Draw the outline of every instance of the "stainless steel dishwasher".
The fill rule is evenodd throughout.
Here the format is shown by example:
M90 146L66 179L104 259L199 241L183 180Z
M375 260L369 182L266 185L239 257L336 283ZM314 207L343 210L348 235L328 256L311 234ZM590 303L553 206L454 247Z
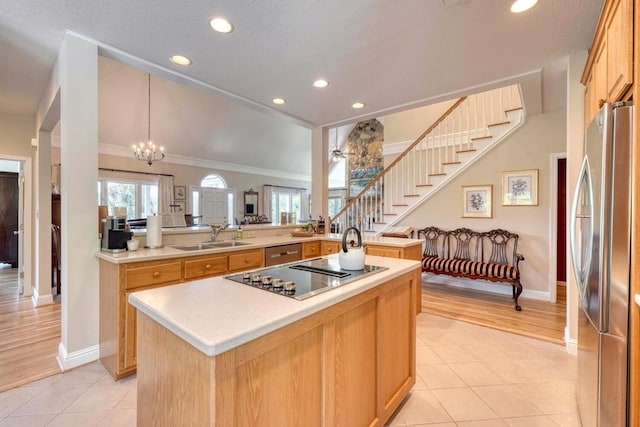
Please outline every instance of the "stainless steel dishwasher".
M265 249L265 266L271 266L301 260L302 258L302 243L297 243L295 244L291 244L267 247Z

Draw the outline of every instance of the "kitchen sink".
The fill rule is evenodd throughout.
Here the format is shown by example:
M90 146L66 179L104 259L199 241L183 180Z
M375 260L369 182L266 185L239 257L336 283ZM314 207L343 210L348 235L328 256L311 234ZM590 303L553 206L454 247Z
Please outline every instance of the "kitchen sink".
M190 251L210 249L224 248L229 247L241 246L249 244L249 243L240 242L236 241L220 241L218 242L209 242L193 244L173 245L170 247L181 250Z

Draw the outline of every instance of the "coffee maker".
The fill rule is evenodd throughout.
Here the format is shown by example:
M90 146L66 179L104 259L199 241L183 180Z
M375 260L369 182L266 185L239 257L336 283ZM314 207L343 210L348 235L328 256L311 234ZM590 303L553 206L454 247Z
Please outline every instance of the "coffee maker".
M127 244L126 242L132 238L133 233L126 230L126 217L122 216L107 216L101 220L102 224L102 229L101 250L103 251L115 253L124 252L127 250Z

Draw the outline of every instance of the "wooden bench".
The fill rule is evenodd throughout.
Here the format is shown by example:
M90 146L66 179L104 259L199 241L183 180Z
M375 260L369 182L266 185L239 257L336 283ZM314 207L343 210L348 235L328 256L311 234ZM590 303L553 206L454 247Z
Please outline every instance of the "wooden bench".
M517 252L518 235L502 229L496 229L485 232L478 232L465 228L448 231L433 227L428 227L417 231L419 237L424 236L426 243L422 259L422 271L437 274L444 274L452 276L488 280L494 282L508 282L512 285L516 311L521 311L521 306L517 303L522 290L520 279L519 262L525 259L523 255Z

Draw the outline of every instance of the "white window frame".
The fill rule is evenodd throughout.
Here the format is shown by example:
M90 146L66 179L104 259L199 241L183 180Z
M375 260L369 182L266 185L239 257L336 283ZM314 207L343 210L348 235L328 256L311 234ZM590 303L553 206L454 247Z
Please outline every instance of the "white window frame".
M103 178L98 178L98 200L100 205L106 205L109 209L109 215L112 215L111 206L108 205L108 183L114 183L131 185L135 185L135 211L132 216L128 210L127 214L127 219L133 219L140 218L143 216L141 211L143 195L143 190L142 186L155 186L157 190L158 184L154 181L124 179ZM151 212L156 214L158 212ZM156 211L158 208L156 205Z

